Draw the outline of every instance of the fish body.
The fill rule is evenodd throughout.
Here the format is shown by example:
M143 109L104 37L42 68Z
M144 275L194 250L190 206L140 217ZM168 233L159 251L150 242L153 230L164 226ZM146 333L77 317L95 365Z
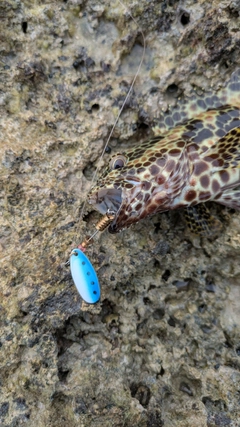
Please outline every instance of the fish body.
M188 104L183 104L159 121L158 126L165 128L161 131L157 128L158 135L123 153L118 153L111 159L108 167L89 194L89 203L102 214L109 212L114 213L114 218L109 227L110 232L118 232L140 220L156 213L181 208L190 208L210 200L235 209L240 209L240 170L240 68L232 76L227 86L218 93L209 93L202 97L193 97Z

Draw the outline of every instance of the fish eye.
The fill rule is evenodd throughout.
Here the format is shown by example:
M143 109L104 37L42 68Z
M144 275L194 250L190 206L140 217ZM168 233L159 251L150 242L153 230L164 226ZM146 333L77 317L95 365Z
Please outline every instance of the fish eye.
M126 165L127 161L126 157L122 155L119 154L115 156L111 159L109 166L112 170L119 169L120 169Z

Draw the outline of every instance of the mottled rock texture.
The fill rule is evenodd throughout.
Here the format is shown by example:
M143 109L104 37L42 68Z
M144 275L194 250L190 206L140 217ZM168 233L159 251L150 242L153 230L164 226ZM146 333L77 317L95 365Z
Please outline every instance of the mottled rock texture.
M102 289L101 303L93 307L82 304L64 263L72 247L93 231L99 215L86 205L82 222L79 217L97 161L138 65L143 49L141 34L128 13L118 1L68 0L2 0L0 4L1 31L0 36L0 83L1 229L0 234L1 264L0 411L0 425L4 427L24 426L165 427L240 427L240 213L212 205L212 212L222 221L224 229L220 237L212 241L193 236L188 230L180 212L162 214L145 221L118 235L102 234L88 253L98 273ZM126 5L145 34L147 45L144 63L131 96L117 125L110 143L113 152L120 151L150 135L153 119L180 97L186 98L194 89L198 91L221 87L240 64L240 1L159 1L125 0Z

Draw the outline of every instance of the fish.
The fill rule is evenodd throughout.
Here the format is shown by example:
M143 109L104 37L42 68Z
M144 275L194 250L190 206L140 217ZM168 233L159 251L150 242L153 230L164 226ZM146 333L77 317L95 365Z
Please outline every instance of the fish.
M215 220L209 211L205 203L209 200L234 209L240 209L240 67L232 75L226 86L217 92L213 90L208 92L201 96L194 95L186 102L179 102L179 105L160 118L155 120L154 136L122 153L117 153L110 159L109 164L90 191L88 198L89 204L103 215L110 213L112 217L108 229L110 233L117 233L139 221L158 213L183 208L186 214L186 219L191 231L204 235L212 233L219 228L219 221Z

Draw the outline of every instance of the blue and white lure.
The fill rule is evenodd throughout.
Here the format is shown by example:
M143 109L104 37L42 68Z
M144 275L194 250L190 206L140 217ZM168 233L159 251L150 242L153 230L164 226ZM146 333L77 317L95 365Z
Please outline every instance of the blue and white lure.
M86 248L90 245L93 238L99 231L103 231L110 223L114 217L111 213L107 213L96 225L97 230L93 233L91 237L87 239L77 248L72 250L70 257L70 267L72 278L77 289L79 293L82 298L86 303L93 304L97 303L100 299L101 292L99 283L97 275L91 263L87 257L83 252L85 252Z
M70 264L71 274L75 285L80 295L84 301L90 304L96 304L100 299L100 287L97 275L91 263L84 253L79 249L77 248L72 250L70 257Z

